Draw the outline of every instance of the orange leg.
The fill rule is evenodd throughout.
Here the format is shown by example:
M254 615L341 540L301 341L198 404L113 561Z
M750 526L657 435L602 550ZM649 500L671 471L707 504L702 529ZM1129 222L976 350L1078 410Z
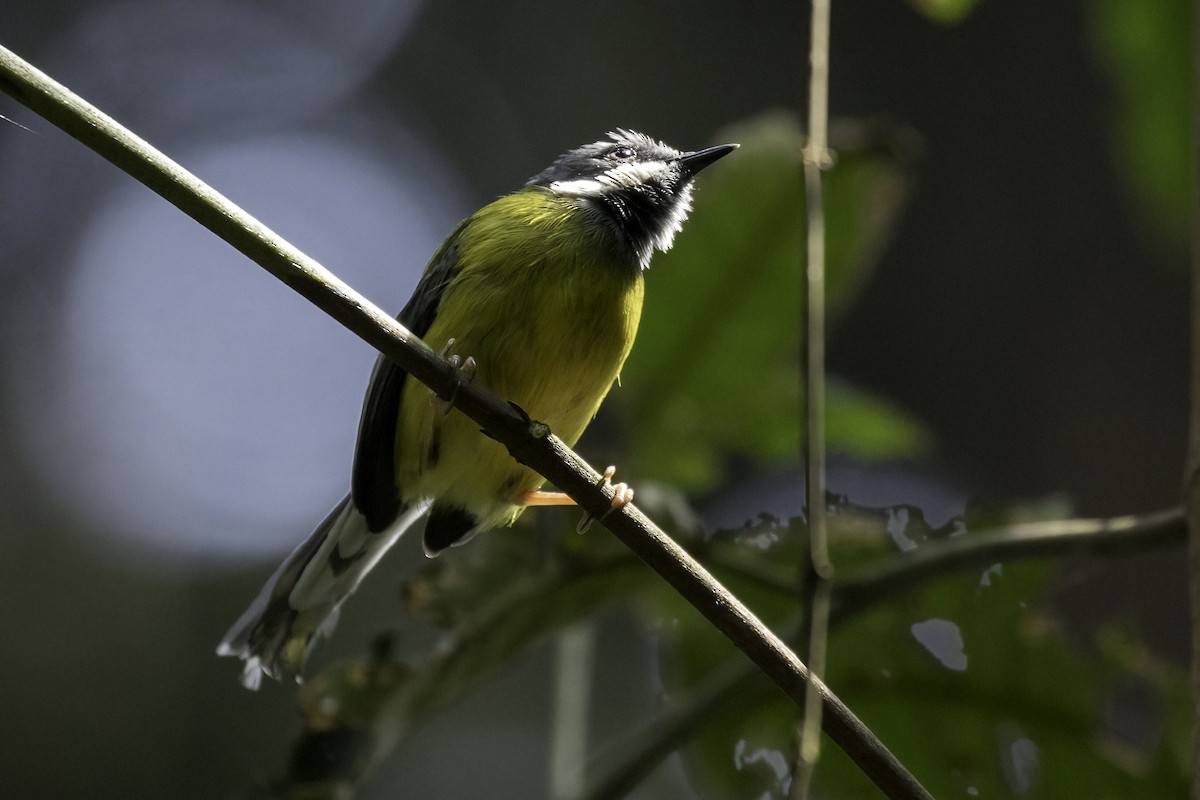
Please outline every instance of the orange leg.
M521 493L513 499L514 504L529 507L539 507L575 505L575 501L562 492L533 491ZM600 519L632 502L634 491L626 483L611 484L611 479L615 474L615 466L608 466L597 485L602 486L611 486L613 494L609 510L599 517ZM581 533L585 532L597 518L586 513L576 528Z
M575 501L563 492L532 491L519 494L513 501L517 505L531 507L559 506L576 505Z

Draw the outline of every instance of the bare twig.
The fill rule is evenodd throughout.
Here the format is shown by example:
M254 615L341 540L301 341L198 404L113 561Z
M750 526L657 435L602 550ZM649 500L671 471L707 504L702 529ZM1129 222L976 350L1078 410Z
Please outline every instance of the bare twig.
M547 429L475 384L460 384L452 367L417 337L310 258L121 125L5 48L0 47L0 88L162 196L306 298L448 400L506 446L515 459L538 471L592 514L600 517L610 507L611 491L600 488L600 476ZM604 526L665 579L799 705L809 682L815 685L827 710L822 728L884 793L893 798L929 798L928 792L831 691L815 678L793 652L705 569L631 504L604 518Z
M1103 555L1123 555L1182 545L1187 542L1187 526L1182 508L1172 508L1146 514L1094 519L1072 519L1022 523L982 530L976 533L931 541L908 553L884 559L878 565L857 569L849 576L840 578L833 594L832 616L836 622L881 600L892 598L931 579L960 570L1033 558L1044 558L1080 554ZM783 594L794 595L794 585L784 572L750 568L743 564L720 561L718 557L712 565L739 573Z
M806 658L813 675L819 678L824 674L833 567L828 555L826 511L825 372L825 228L822 174L830 159L827 147L830 0L812 0L810 47L809 122L804 161L807 224L806 297L804 364L806 407L805 434L805 490L808 525L809 558L804 574L803 588L809 612ZM792 800L805 800L819 755L822 703L813 681L806 695L800 725L795 765L789 794Z
M930 579L953 571L1030 558L1041 558L1081 553L1107 555L1125 554L1181 544L1185 539L1185 528L1181 509L1171 509L1154 513L1097 519L1074 519L1025 523L991 529L974 534L929 542L898 559L840 580L835 593L833 615L835 620L857 611L862 607L896 595Z

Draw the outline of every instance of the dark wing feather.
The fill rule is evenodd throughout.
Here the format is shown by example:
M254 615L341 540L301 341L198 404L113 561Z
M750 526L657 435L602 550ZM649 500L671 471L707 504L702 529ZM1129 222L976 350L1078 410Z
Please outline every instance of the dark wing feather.
M395 445L399 406L407 372L382 354L376 362L365 398L360 423L351 482L351 495L354 506L365 516L370 532L379 532L389 527L402 509L395 473ZM429 263L411 298L396 318L415 334L424 337L436 315L446 287L458 272L458 239L465 225L464 220L447 240Z

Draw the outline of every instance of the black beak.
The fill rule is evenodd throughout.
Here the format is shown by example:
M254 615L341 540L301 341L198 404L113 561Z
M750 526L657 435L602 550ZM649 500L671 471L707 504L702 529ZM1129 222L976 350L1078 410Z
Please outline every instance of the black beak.
M723 144L696 151L685 153L678 157L678 162L684 174L688 176L693 176L700 171L741 146L737 144Z

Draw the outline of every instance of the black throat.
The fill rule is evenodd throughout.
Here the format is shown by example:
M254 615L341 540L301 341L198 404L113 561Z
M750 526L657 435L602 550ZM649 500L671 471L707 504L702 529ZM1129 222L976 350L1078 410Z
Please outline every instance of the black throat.
M670 191L654 184L644 184L633 187L626 187L584 199L585 203L598 212L606 224L617 237L620 249L642 268L647 264L657 241L661 238L666 227L672 224L675 199Z

